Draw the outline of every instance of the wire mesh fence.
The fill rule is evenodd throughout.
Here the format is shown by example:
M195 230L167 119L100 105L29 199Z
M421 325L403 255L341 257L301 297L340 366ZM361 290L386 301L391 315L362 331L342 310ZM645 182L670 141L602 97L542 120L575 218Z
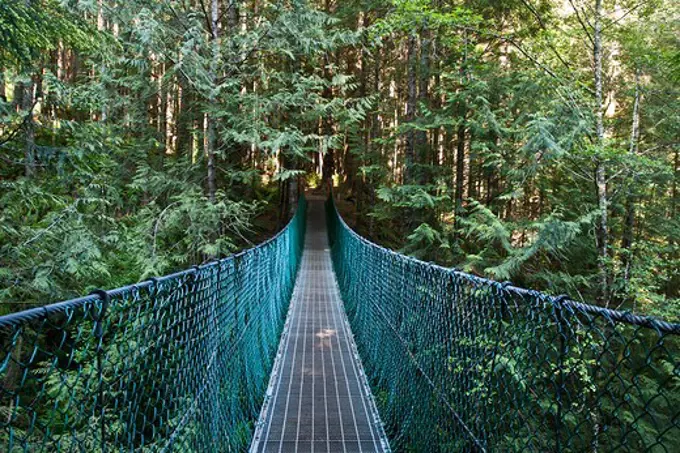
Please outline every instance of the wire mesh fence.
M192 269L112 291L100 291L86 297L0 317L0 450L11 452L53 452L159 451L206 452L242 451L247 448L264 395L302 252L305 223L305 202L302 198L295 216L283 231L263 244L230 257Z
M395 451L414 452L510 451L567 452L680 452L680 325L623 312L609 310L491 281L403 256L374 244L354 233L342 220L330 199L327 210L334 267L351 325L390 443Z

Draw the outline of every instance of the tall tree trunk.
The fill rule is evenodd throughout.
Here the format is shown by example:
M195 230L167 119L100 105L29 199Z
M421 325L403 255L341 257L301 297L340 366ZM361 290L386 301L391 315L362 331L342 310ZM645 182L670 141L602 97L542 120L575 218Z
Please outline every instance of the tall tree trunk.
M456 138L456 155L455 196L455 206L456 210L455 217L456 219L462 210L462 206L464 194L465 165L466 131L466 124L467 108L465 102L461 100L458 107L458 119L460 122L457 129Z
M5 75L5 69L0 67L0 101L3 102L7 102L6 92Z
M678 183L680 180L680 149L676 146L674 151L673 168L673 178L671 187L669 217L670 222L672 226L676 226L678 221L678 197L680 196L678 188ZM679 281L675 267L671 265L668 268L665 287L665 293L668 298L678 297L679 287ZM678 259L677 240L674 228L670 228L670 233L668 237L668 248L669 252L666 256L668 261L672 263Z
M379 161L382 154L382 144L374 142L381 136L381 120L380 111L377 107L371 116L371 129L369 141L369 150L368 155L370 160L369 166ZM380 94L381 82L381 74L383 57L381 49L377 48L374 61L373 82L373 93ZM369 206L375 206L376 200L375 180L369 179L367 186L368 190ZM374 237L375 231L375 220L374 216L368 216L368 232L370 237Z
M322 118L322 134L326 143L326 152L324 156L320 156L323 163L322 168L322 186L328 184L328 188L332 187L332 178L335 171L335 153L330 140L333 134L333 127L332 118L327 115ZM326 85L323 90L322 96L326 102L330 102L333 95L331 85L330 85L333 75L330 68L331 61L329 51L324 53L323 62L323 78ZM325 0L324 5L324 9L326 13L331 14L331 0ZM295 60L295 69L299 69L299 62Z
M407 88L408 90L406 108L406 122L410 124L406 135L405 152L404 156L405 160L403 183L408 184L412 183L414 179L415 149L415 133L412 124L415 120L417 97L417 54L417 38L415 33L411 33L408 38L407 49Z
M421 35L420 62L419 86L418 99L421 110L424 106L428 106L429 98L429 87L431 39L427 23L424 23ZM415 143L417 154L417 161L422 164L427 164L429 159L427 145L427 132L424 130L419 130L416 132ZM429 178L429 174L425 174L422 170L419 173L419 183L424 184L428 182Z
M674 220L678 219L678 211L677 207L678 195L678 182L680 179L680 150L677 146L675 148L673 164L673 178L671 194L670 219ZM675 238L672 234L669 237L669 245L672 249L675 243Z
M632 262L632 247L634 239L635 209L635 195L637 178L633 177L632 181L628 181L629 187L627 188L626 205L626 211L621 246L623 251L622 262L624 270L623 277L625 282L629 282ZM636 70L635 89L632 117L631 136L630 141L629 152L632 158L637 154L640 130L639 126L640 90L640 71Z
M224 150L223 162L230 168L240 168L246 162L249 151L249 147L242 143L237 143L232 140L225 140L219 137L216 146ZM239 0L228 0L225 15L227 20L226 27L228 37L235 37L242 34L242 26L246 23L241 21L241 5ZM236 62L244 61L247 57L243 46L238 39L233 39L227 38L230 45L228 46L229 54L222 57L226 60ZM241 95L245 95L250 84L243 84L241 87ZM238 77L238 69L232 69L230 75L234 77ZM237 108L242 111L244 107L241 103Z
M159 100L159 116L158 121L159 141L165 145L162 149L161 156L168 152L169 148L167 147L168 119L168 108L169 84L165 83L166 67L166 62L162 61L159 66L158 80L159 86L158 92Z
M219 4L218 0L211 0L211 34L212 56L210 71L211 86L210 103L210 107L214 106L217 81L217 70L220 58L219 27ZM211 202L216 202L216 171L215 167L216 127L214 117L210 112L207 117L207 175L208 197Z
M279 181L279 210L278 215L277 230L281 229L286 222L286 217L288 210L289 200L289 196L288 187L290 179L283 180L283 179ZM288 165L285 153L279 152L278 154L279 168L283 169L287 168L287 164Z
M101 31L105 30L106 26L104 12L104 0L98 0L97 23L97 30ZM106 122L108 114L106 102L104 102L101 107L100 118L101 122ZM100 70L102 74L106 72L106 65L103 63Z
M440 148L443 149L445 143L447 143L446 137L448 128L440 126L433 133L430 157L429 163L434 166L444 165L446 160L445 156L440 156ZM437 58L440 44L435 33L431 42L431 65L434 69L433 84L434 87L439 87L441 82L441 63ZM435 90L432 99L433 106L434 111L440 111L444 102L442 95Z
M297 208L297 201L299 196L300 186L300 180L298 176L288 179L288 214L288 218L292 218ZM297 164L293 164L297 168ZM292 159L297 160L296 157Z
M193 152L193 139L192 132L194 119L192 101L192 95L190 85L188 81L183 75L179 75L179 89L181 90L178 110L175 114L176 122L177 120L176 155L178 158L184 154L191 159Z
M238 0L230 0L228 4L227 19L228 17L228 28L232 34L236 35L238 33L239 21L240 17L239 4ZM238 53L238 49L234 49L235 52Z
M22 92L21 100L19 105L24 115L25 149L25 157L24 164L26 177L32 177L35 172L35 127L33 115L34 93L34 82L31 76L26 83L22 83L20 88ZM25 0L25 5L27 9L31 8L32 0Z
M595 95L596 141L597 153L596 157L595 182L600 213L597 229L597 238L599 281L600 279L598 300L608 307L610 297L609 290L609 281L608 248L609 239L608 216L608 199L606 175L606 167L604 161L604 121L603 98L603 71L602 38L602 0L595 0L595 10L593 42Z
M464 193L465 167L466 131L467 105L463 94L458 102L457 109L457 114L459 122L456 133L456 156L455 163L456 167L455 174L455 195L454 231L457 238L457 227L459 223L459 217L462 213L462 209ZM460 74L460 89L461 93L465 90L467 75L467 52L465 48L459 72ZM467 37L464 41L464 46L467 46Z
M34 81L30 78L29 81L23 84L22 105L22 113L25 115L24 120L25 142L25 176L32 177L35 172L35 125L33 116L34 94Z
M333 146L330 142L333 132L332 118L327 115L322 118L323 129L322 132L327 145L325 155L323 156L322 175L323 184L328 183L330 188L332 185L332 177L335 171L335 154ZM324 56L324 67L323 74L324 80L327 85L323 91L323 97L326 102L331 102L333 94L330 84L332 79L332 75L330 69L330 59L327 52Z
M364 181L359 172L359 168L352 168L351 173L351 184L350 186L355 197L357 214L357 226L362 226L363 220L367 217L364 211L365 201L365 186ZM367 95L369 70L368 55L365 47L367 43L364 38L363 43L359 51L359 62L360 66L359 83L359 97L363 98ZM365 165L365 157L370 153L371 131L370 126L371 118L368 114L362 122L362 126L363 150L356 159L350 155L353 161L358 160L355 167ZM370 25L368 15L363 11L361 21L360 32L365 36L364 30Z

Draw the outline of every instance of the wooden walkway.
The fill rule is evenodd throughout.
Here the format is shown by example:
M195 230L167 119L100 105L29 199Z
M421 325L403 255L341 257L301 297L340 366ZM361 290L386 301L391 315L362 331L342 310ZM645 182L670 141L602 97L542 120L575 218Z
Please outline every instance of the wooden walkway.
M284 331L266 397L251 447L251 453L275 452L279 453L300 452L324 453L385 452L389 449L353 340L342 304L332 267L328 244L323 200L309 199L307 233L301 266Z

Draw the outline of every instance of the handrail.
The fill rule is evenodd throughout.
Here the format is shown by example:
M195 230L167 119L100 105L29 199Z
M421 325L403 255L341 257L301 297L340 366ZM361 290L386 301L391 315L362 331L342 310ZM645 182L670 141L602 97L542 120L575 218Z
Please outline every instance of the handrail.
M548 295L539 291L517 287L508 282L501 282L467 273L456 268L442 266L433 262L421 260L412 256L406 255L382 246L362 236L349 226L339 212L334 200L330 198L332 205L341 224L354 236L361 241L386 253L397 256L401 259L447 272L476 283L495 286L505 291L521 296L543 294L553 302L567 308L575 309L596 315L602 315L614 321L653 328L661 333L667 333L680 334L680 323L673 323L654 316L640 315L628 311L612 309L576 301L565 295L555 296Z
M137 283L105 291L111 296L147 288L164 281L179 278L196 273L201 270L210 268L251 253L266 246L277 239L288 230L295 220L295 215L289 220L284 228L279 231L273 236L256 245L223 258L158 277L152 277ZM99 292L94 292L89 295L32 308L0 316L0 328L19 323L36 320L42 316L77 308L82 307L87 303L102 299ZM306 203L304 196L300 196L300 203Z
M130 285L0 317L0 451L169 451L239 451L246 447L262 401L299 266L304 243L306 203L302 196L294 216L279 233L258 245L222 259Z
M352 329L391 446L399 451L522 451L670 451L680 443L680 405L676 404L680 361L680 325L655 318L580 303L569 299L490 280L400 254L374 243L352 230L341 216L332 198L327 203L329 232L334 269Z

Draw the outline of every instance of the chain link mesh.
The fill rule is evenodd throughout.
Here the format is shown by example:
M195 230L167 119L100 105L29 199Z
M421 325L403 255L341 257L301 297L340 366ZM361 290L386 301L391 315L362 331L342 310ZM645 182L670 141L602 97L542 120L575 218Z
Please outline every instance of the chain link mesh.
M283 231L263 244L216 262L113 291L100 291L83 298L0 317L0 450L11 452L77 452L144 451L221 452L246 450L261 406L301 257L305 225L305 201L301 199L295 216Z
M331 199L327 205L328 225L335 271L354 335L390 442L395 451L412 452L512 451L565 452L680 452L680 410L679 325L589 305L495 282L407 257L378 246L354 233L341 219Z

